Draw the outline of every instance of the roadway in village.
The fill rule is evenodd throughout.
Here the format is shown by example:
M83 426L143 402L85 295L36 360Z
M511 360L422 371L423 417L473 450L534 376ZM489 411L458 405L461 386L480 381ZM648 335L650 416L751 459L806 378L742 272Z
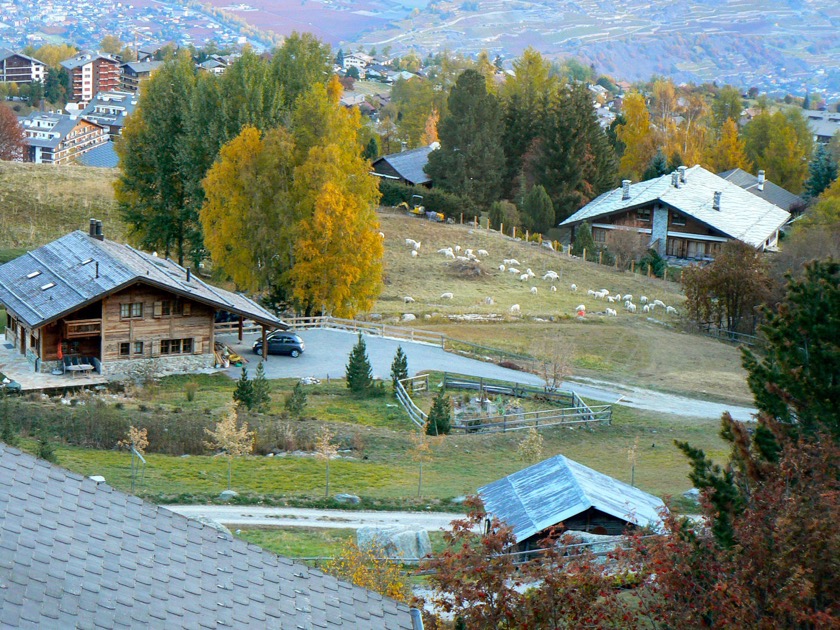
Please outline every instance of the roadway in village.
M533 374L504 368L497 365L447 352L437 345L366 335L367 352L375 377L390 379L390 368L397 347L401 345L407 356L409 372L413 374L423 371L444 371L484 378L510 381L530 385L543 386L543 379ZM749 421L756 409L701 400L594 379L568 380L562 387L573 390L581 397L607 404L619 404L638 409L660 412L686 417L716 418L728 410L736 420ZM343 378L349 354L357 339L357 334L347 331L324 329L311 329L299 333L305 343L305 351L300 357L270 356L264 366L269 379L313 377L320 379ZM244 344L238 344L235 334L218 337L249 360L250 375L260 358L250 349L258 335L245 335ZM233 378L239 378L240 368L231 367L227 373Z

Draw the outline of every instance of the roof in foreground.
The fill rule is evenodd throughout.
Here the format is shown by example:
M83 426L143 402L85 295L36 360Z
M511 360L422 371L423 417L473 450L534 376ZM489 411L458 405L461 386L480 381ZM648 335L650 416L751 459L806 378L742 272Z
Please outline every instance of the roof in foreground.
M789 212L791 208L804 205L804 200L800 197L777 185L765 179L763 190L759 190L758 176L739 168L735 168L718 174L719 176L753 194Z
M78 157L78 161L81 165L85 166L103 168L116 168L119 162L119 158L114 148L114 143L109 141L100 145L93 149L82 154Z
M37 328L102 297L138 282L158 287L222 310L237 314L269 326L286 327L277 317L245 296L208 285L194 274L187 279L186 269L169 259L161 258L110 240L98 240L81 231L75 231L0 266L0 301L32 328Z
M790 219L790 214L777 206L754 195L733 183L697 165L686 169L686 181L677 188L671 184L671 174L630 185L629 199L623 199L622 188L618 188L600 195L564 221L559 225L569 225L647 205L658 201L734 239L759 247ZM722 192L720 210L713 209L714 192Z
M518 541L524 540L590 508L596 509L639 526L659 527L662 522L658 512L665 507L661 499L567 458L562 455L557 455L485 486L477 490L487 512L511 527Z
M0 628L151 628L162 627L215 628L219 627L412 629L411 614L407 606L246 543L218 530L33 457L0 443Z
M373 162L374 169L377 162L382 161L386 162L404 179L414 184L421 184L430 182L431 178L425 173L424 168L428 162L428 155L438 146L433 143L432 145L409 150L394 154L383 156Z

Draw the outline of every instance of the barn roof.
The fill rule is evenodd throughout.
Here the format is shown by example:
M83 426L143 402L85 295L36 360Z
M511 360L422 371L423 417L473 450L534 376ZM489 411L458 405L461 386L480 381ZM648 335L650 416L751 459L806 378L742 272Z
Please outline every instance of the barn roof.
M557 455L478 489L487 512L512 528L517 541L521 541L591 508L640 526L658 527L661 523L659 511L665 507L661 499L567 458L562 455Z
M171 260L155 256L107 239L99 240L81 231L75 231L0 266L0 302L13 312L30 328L38 328L107 295L139 282L160 288L218 309L237 314L269 326L287 328L278 318L245 296L211 286L192 274L188 281L186 269Z
M736 185L784 210L788 211L797 206L803 206L805 202L802 198L775 184L765 179L763 189L760 191L758 177L740 168L736 168L718 174L719 176Z
M412 629L411 610L405 605L274 554L203 524L53 465L0 443L0 628L216 628L220 627L291 628L361 628L395 630Z
M668 206L728 236L758 248L790 219L790 214L775 205L748 192L739 186L697 165L686 170L686 181L678 187L673 187L671 174L630 185L629 199L624 199L622 188L604 193L563 221L560 225L571 225L659 202ZM721 192L720 210L713 209L714 192Z
M383 156L374 161L372 165L375 171L378 163L385 162L391 166L399 175L402 178L414 185L428 183L432 179L425 173L424 168L428 162L428 156L438 145L433 145L409 150L394 154Z

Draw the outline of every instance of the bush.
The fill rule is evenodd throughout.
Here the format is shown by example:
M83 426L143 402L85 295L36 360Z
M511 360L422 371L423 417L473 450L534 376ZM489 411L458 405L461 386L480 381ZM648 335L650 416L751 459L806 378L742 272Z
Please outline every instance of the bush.
M393 386L396 391L397 382L398 381L408 378L408 369L407 358L400 345L398 347L394 357L391 368L391 377Z
M193 402L199 387L198 383L192 381L185 384L184 387L186 398L188 402Z
M264 367L261 361L257 367L254 378L251 384L251 408L259 413L264 413L268 411L271 402L270 393L270 385L265 375Z

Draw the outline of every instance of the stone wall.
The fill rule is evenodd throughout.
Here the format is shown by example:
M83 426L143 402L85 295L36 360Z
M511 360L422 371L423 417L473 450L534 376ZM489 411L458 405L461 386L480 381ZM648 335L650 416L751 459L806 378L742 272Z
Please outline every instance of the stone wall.
M656 203L653 210L651 233L651 243L657 250L660 255L664 255L666 250L666 245L669 214L668 209Z
M180 373L187 373L213 367L214 361L214 354L201 354L199 355L189 355L139 359L131 359L112 361L103 364L103 376L124 376L134 379Z

